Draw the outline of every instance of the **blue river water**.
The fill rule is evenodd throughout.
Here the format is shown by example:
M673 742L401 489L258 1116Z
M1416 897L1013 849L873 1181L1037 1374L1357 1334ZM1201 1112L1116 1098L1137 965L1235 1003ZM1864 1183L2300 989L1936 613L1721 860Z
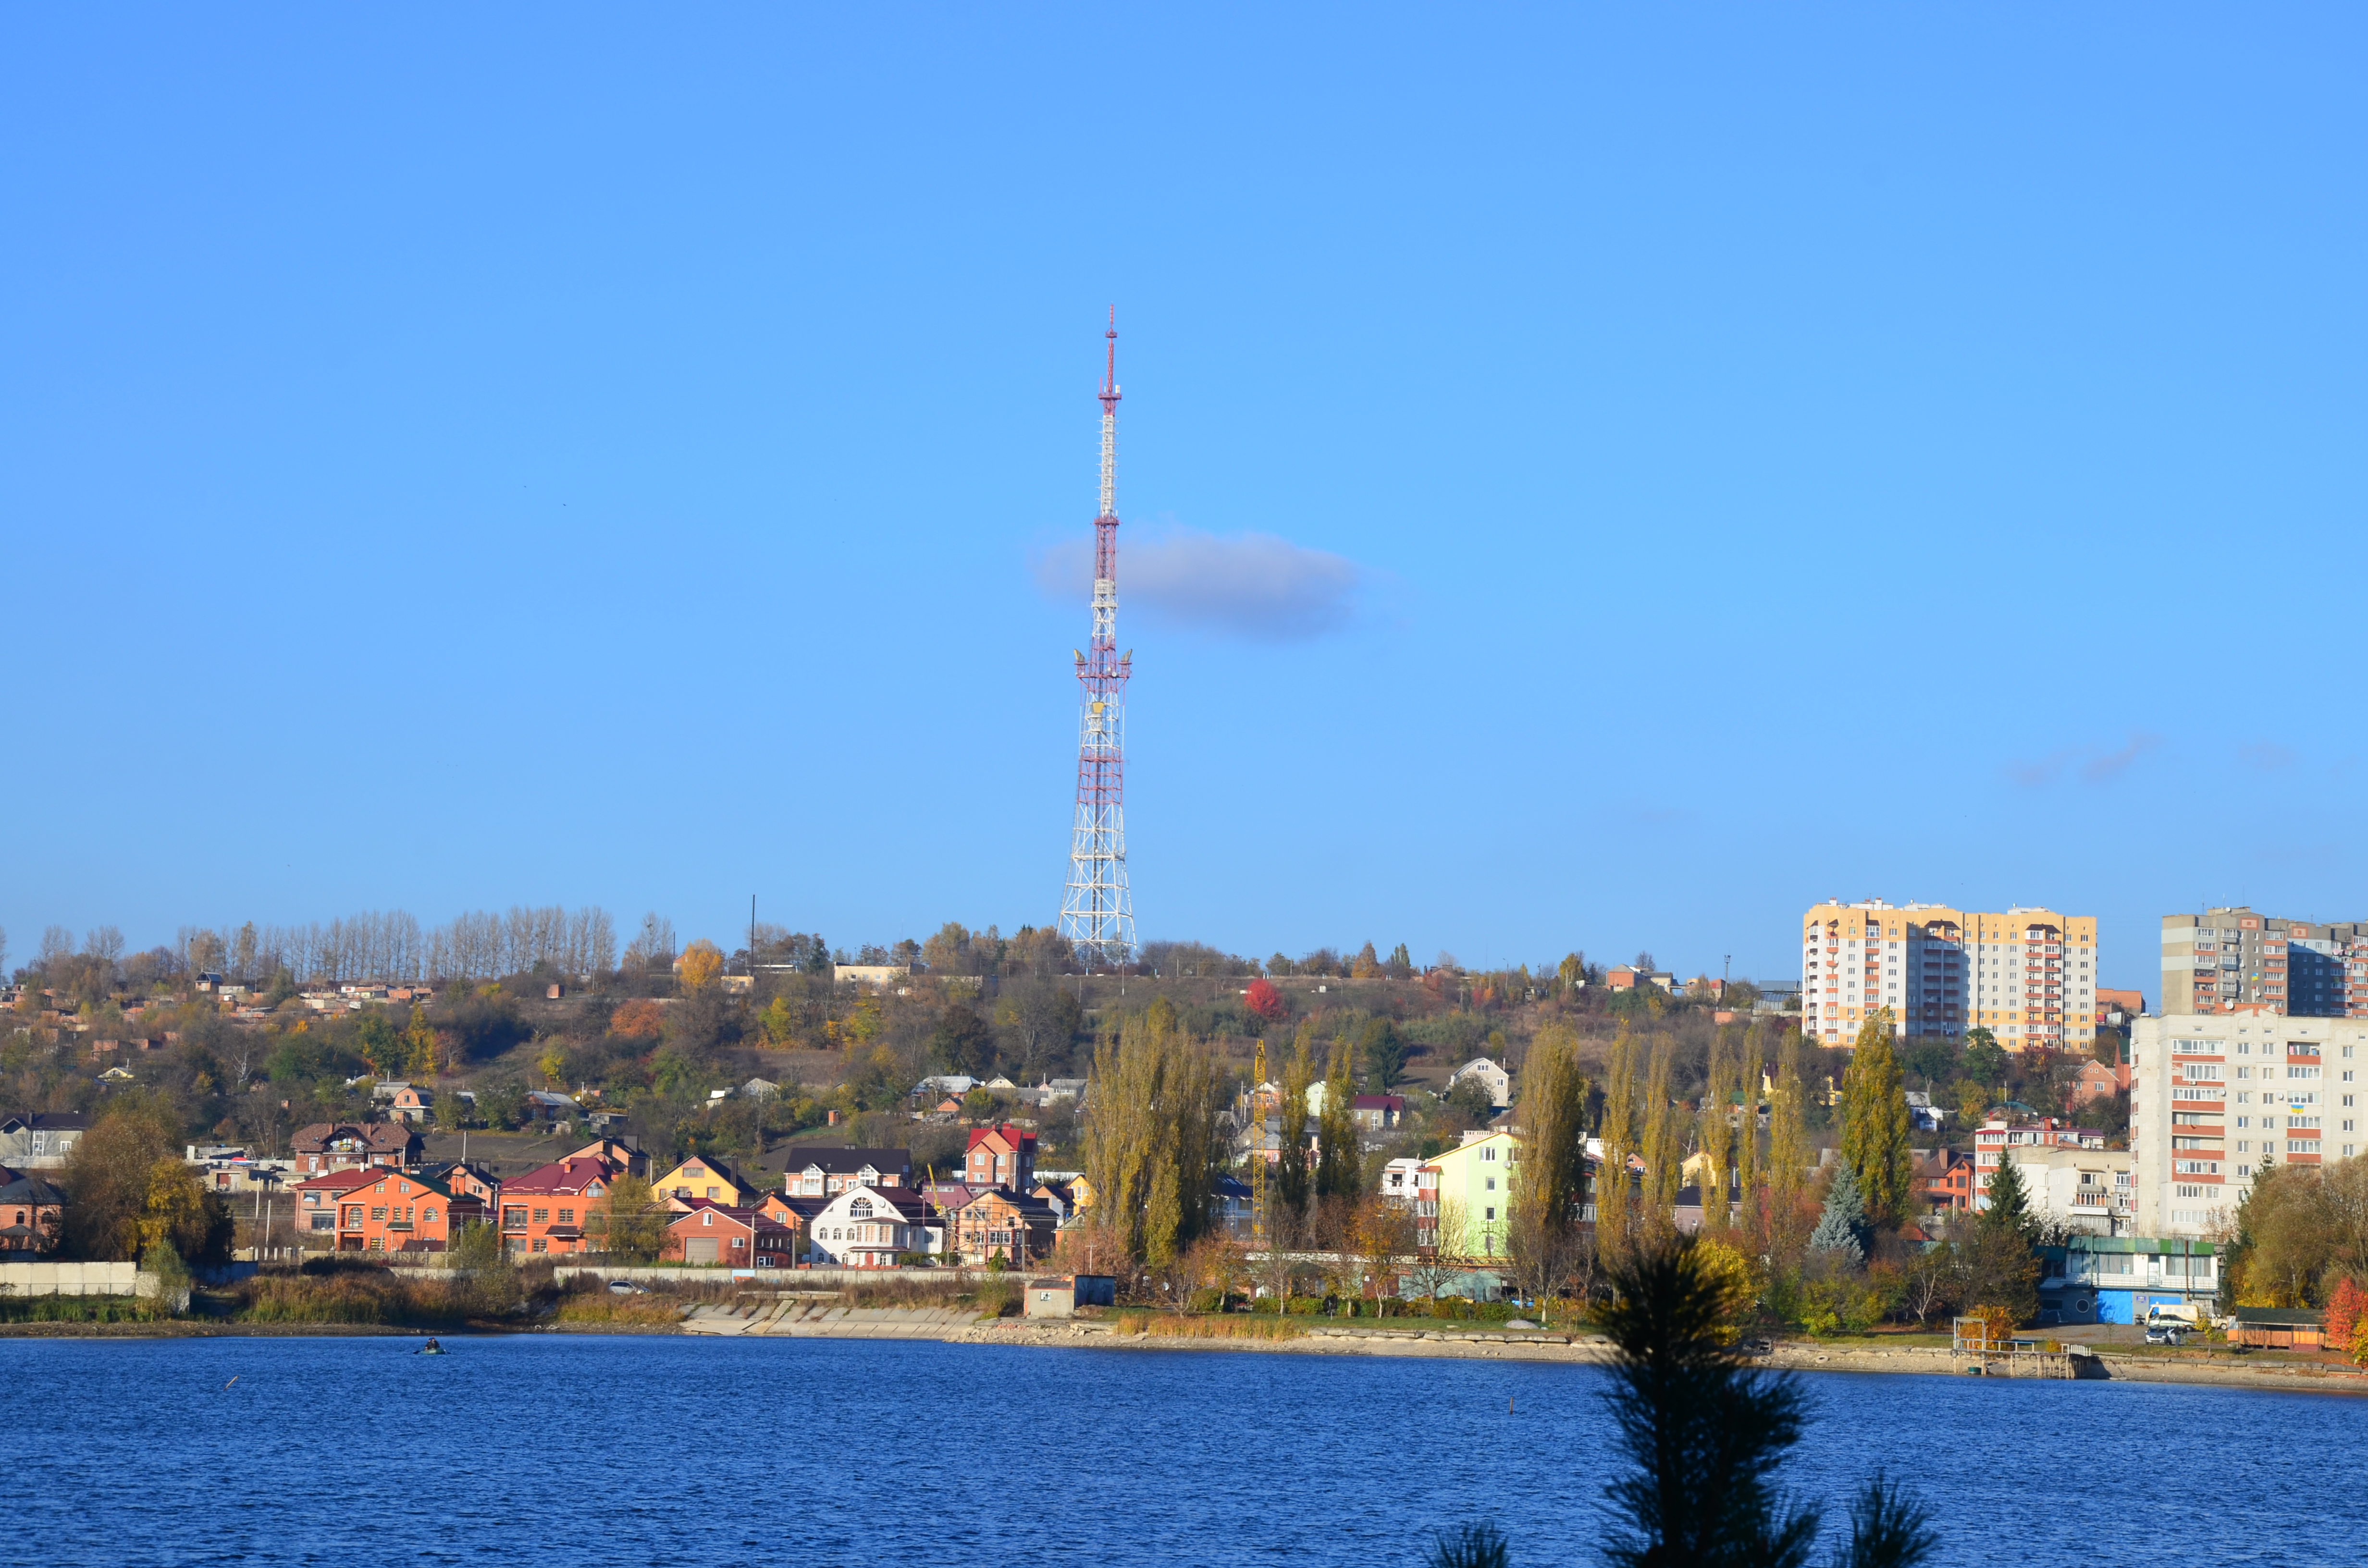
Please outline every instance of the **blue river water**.
M445 1358L418 1358L404 1339L0 1340L11 1412L13 1485L0 1559L30 1564L814 1564L820 1568L906 1568L915 1564L1418 1564L1432 1528L1486 1517L1508 1533L1516 1564L1595 1563L1602 1486L1616 1466L1599 1370L1562 1366L1229 1353L1028 1349L901 1343L571 1336L452 1339ZM1947 1564L2351 1564L2368 1562L2368 1400L2140 1385L1822 1374L1806 1381L1816 1416L1789 1474L1801 1495L1840 1498L1877 1463L1918 1486L1938 1518Z

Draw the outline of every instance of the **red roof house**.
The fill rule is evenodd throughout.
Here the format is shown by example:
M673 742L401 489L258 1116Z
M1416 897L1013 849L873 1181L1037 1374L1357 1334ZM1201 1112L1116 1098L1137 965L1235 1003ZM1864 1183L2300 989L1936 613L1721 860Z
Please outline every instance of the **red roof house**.
M1036 1134L1008 1124L969 1131L962 1182L973 1188L1005 1187L1015 1192L1026 1192L1034 1186L1034 1166L1038 1142Z
M586 1233L592 1211L606 1194L614 1176L610 1165L600 1160L570 1157L502 1182L499 1196L502 1236L507 1251L537 1255L578 1253L588 1250Z

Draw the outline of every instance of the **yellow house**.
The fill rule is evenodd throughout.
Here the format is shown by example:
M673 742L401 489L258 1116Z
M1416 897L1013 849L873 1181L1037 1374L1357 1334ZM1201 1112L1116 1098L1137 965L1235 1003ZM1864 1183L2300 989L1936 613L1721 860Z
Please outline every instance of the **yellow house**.
M1418 1217L1418 1234L1428 1230L1430 1244L1444 1256L1482 1259L1505 1257L1514 1180L1518 1173L1520 1140L1511 1132L1495 1131L1473 1139L1428 1161L1424 1169L1435 1175L1434 1213Z
M727 1163L696 1156L682 1161L674 1170L652 1182L657 1196L707 1199L727 1207L741 1208L757 1201L765 1190L733 1169Z

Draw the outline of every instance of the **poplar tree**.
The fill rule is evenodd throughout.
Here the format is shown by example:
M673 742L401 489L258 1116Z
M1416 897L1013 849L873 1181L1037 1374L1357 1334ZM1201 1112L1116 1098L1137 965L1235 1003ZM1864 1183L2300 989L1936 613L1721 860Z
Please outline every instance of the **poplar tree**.
M1867 1020L1857 1036L1853 1058L1844 1078L1844 1121L1840 1156L1854 1175L1869 1217L1896 1226L1908 1219L1912 1204L1913 1165L1908 1143L1909 1121L1902 1073L1895 1051L1890 1011L1884 1007Z
M1223 1169L1224 1143L1217 1119L1222 1093L1215 1061L1208 1050L1178 1028L1173 1006L1160 997L1141 1019L1129 1019L1115 1042L1106 1040L1096 1051L1083 1151L1088 1177L1098 1197L1093 1214L1126 1256L1163 1266L1208 1228L1214 1179Z
M1344 1035L1333 1040L1322 1111L1318 1119L1319 1159L1315 1180L1315 1196L1320 1199L1344 1199L1351 1203L1360 1196L1362 1184L1360 1153L1353 1115L1353 1088L1350 1043Z
M1520 1115L1523 1131L1513 1203L1520 1217L1515 1234L1529 1233L1551 1241L1565 1240L1573 1228L1584 1198L1588 1168L1585 1120L1590 1085L1578 1069L1577 1035L1567 1025L1553 1024L1541 1029L1531 1046L1523 1069Z
M1781 1208L1788 1208L1801 1192L1806 1162L1806 1144L1801 1073L1801 1036L1797 1030L1788 1030L1780 1050L1779 1067L1771 1100L1769 1185Z
M1646 1084L1642 1126L1646 1203L1641 1218L1643 1232L1658 1243L1675 1234L1675 1204L1681 1179L1685 1149L1682 1127L1671 1094L1674 1045L1666 1034L1654 1040Z
M1722 1029L1713 1036L1708 1057L1704 1101L1698 1126L1697 1142L1703 1158L1702 1186L1704 1231L1715 1234L1723 1232L1728 1223L1727 1192L1731 1131L1727 1120L1728 1030Z
M1635 1122L1637 1104L1638 1042L1623 1024L1613 1040L1608 1064L1608 1089L1600 1130L1602 1154L1597 1180L1597 1249L1608 1261L1626 1256L1634 1231L1634 1207L1629 1175L1629 1160L1635 1151Z
M1747 1218L1756 1210L1756 1196L1763 1180L1759 1156L1758 1120L1760 1068L1759 1030L1755 1028L1745 1033L1743 1058L1738 1063L1741 1088L1736 1147L1736 1181Z
M1296 1221L1304 1213L1311 1187L1307 1156L1307 1092L1313 1081L1312 1023L1303 1020L1296 1034L1292 1055L1286 1066L1281 1086L1279 1159L1275 1176L1280 1210Z

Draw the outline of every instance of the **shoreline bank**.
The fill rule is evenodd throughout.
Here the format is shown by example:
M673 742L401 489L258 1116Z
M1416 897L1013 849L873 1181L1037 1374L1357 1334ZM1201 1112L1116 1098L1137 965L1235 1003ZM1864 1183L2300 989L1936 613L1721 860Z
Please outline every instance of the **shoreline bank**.
M1000 1320L976 1324L951 1338L953 1342L1047 1347L1380 1356L1531 1361L1577 1365L1607 1365L1611 1358L1607 1342L1587 1336L1314 1327L1294 1337L1276 1339L1117 1333L1112 1325L1042 1324ZM2095 1369L2069 1381L2146 1382L2368 1396L2368 1371L2289 1363L2212 1364L2110 1352L2086 1358ZM1760 1363L1773 1369L1807 1373L1850 1373L1966 1377L1964 1359L1938 1346L1885 1348L1782 1341Z
M767 1308L695 1307L679 1324L539 1323L509 1328L419 1328L382 1324L247 1323L183 1319L109 1324L47 1322L0 1323L0 1339L112 1338L481 1337L560 1334L890 1340L1030 1348L1352 1356L1520 1361L1584 1366L1608 1365L1609 1343L1594 1335L1506 1331L1307 1324L1273 1338L1248 1333L1195 1335L1121 1331L1142 1321L979 1319L967 1308L850 1308L782 1301ZM2299 1363L2217 1363L2107 1350L2083 1358L2084 1370L2072 1381L2140 1382L2368 1396L2368 1370ZM1966 1376L1964 1360L1941 1346L1879 1346L1785 1340L1759 1360L1772 1369L1808 1373Z

